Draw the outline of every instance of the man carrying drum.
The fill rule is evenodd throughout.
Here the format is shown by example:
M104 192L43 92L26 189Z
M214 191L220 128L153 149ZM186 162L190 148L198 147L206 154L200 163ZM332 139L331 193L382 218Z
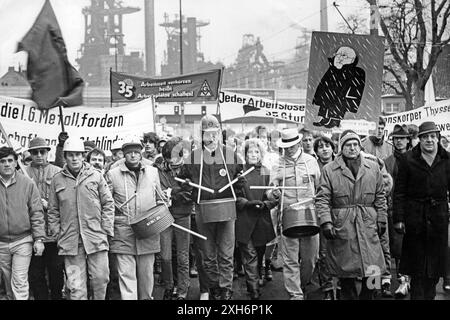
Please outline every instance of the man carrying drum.
M135 219L152 209L162 200L155 188L160 188L160 182L157 169L151 166L146 166L142 161L141 151L143 147L138 137L131 137L123 142L122 149L126 160L109 171L106 178L116 206L114 225L114 237L110 239L111 253L116 254L116 260L119 278L119 284L122 300L148 300L153 299L152 295L154 283L153 269L155 254L160 251L160 234L143 239L137 239L129 222Z
M231 180L237 177L243 168L242 164L237 155L231 148L225 147L220 143L222 137L218 120L213 115L206 115L201 119L202 133L202 147L194 150L186 162L187 176L196 184L211 189L214 193L209 192L202 189L194 188L192 198L198 204L197 209L196 221L199 232L208 238L201 242L201 254L208 279L208 284L211 300L230 300L232 296L233 270L233 256L235 240L236 199L234 188L238 188L242 183L243 178L235 184L230 184Z
M290 210L291 204L297 210L299 216L311 215L315 215L314 202L315 189L318 185L320 176L320 170L316 159L311 155L304 153L301 144L301 139L296 129L285 129L282 133L281 139L278 142L278 147L283 148L283 155L280 160L280 164L273 181L274 185L285 187L281 189L277 188L269 192L269 198L280 199L281 211ZM319 234L309 236L304 236L300 238L294 238L283 235L281 236L281 248L283 260L283 271L284 285L290 296L290 300L304 300L304 294L303 289L310 283L318 257L319 247ZM287 227L283 226L283 234Z

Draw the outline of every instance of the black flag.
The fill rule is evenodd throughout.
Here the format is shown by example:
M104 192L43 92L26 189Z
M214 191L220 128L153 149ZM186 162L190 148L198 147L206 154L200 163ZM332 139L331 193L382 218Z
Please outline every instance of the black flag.
M18 45L18 51L28 51L27 76L28 80L32 89L32 100L42 109L48 109L57 106L64 106L68 107L82 105L82 94L84 83L77 70L68 61L65 43L58 23L54 12L49 0L46 0L44 5L35 22L31 28Z

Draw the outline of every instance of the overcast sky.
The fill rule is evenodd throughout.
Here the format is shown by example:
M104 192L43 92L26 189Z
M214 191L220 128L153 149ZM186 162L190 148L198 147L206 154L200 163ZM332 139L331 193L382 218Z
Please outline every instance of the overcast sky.
M265 53L269 60L286 59L293 56L297 39L301 34L299 27L304 27L312 31L320 29L320 0L182 0L183 15L209 21L211 25L201 28L201 51L205 54L205 59L214 62L220 61L228 65L234 61L242 44L242 36L249 33L261 38ZM42 7L44 0L0 0L0 76L4 74L9 66L26 63L26 55L19 53L14 53L20 40L30 28ZM84 38L84 18L81 12L82 8L90 4L91 0L51 0L66 43L70 62L77 67L75 61ZM142 11L124 16L124 39L127 51L144 51L144 0L123 0L123 6L141 7ZM164 19L163 14L168 13L172 19L179 11L179 0L155 0L156 71L160 74L160 67L166 45L167 36L163 27L158 26ZM352 13L359 13L369 18L369 7L365 0L336 0L345 16ZM332 5L334 1L328 0L328 13L329 31L339 32L338 24L344 22Z

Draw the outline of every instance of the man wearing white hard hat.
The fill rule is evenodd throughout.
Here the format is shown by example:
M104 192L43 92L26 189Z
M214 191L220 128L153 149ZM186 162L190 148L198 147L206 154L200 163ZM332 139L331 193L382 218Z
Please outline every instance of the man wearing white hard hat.
M73 300L84 300L88 299L87 282L89 278L93 300L104 300L109 279L108 254L109 247L108 236L113 236L114 210L114 203L111 193L101 172L84 162L83 155L85 148L81 138L71 137L65 141L63 149L65 164L62 170L53 177L50 190L48 217L49 231L49 236L57 236L58 242L59 255L64 256L65 270L67 277L67 286L70 291L69 298Z
M320 170L316 159L311 155L307 154L303 151L301 138L297 129L284 129L281 134L281 139L277 142L278 147L283 149L283 155L280 159L280 163L272 181L274 185L288 187L305 187L305 189L282 189L282 192L278 188L269 192L269 199L273 198L280 199L280 210L284 211L288 209L290 205L310 198L312 200L301 206L298 211L308 212L311 214L315 214L314 202L315 190L318 185L320 174ZM311 281L315 265L318 259L319 245L319 234L311 236L307 236L299 238L292 238L281 234L281 251L284 262L283 267L283 272L284 284L291 300L303 300L305 297L304 289ZM299 253L301 257L301 261L299 263Z
M160 196L161 190L159 176L157 169L144 163L142 155L143 146L139 137L132 137L125 138L122 148L125 158L107 173L106 178L116 205L114 224L114 237L110 238L111 251L116 257L120 291L122 300L152 300L153 288L154 284L153 267L156 253L160 251L160 234L143 239L137 239L130 225L130 219L143 215L162 201ZM134 199L121 208L122 205L135 195Z

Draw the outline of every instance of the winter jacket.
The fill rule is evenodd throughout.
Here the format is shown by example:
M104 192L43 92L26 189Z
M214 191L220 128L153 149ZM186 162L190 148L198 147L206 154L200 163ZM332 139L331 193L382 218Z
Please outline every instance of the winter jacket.
M195 149L185 163L187 177L195 183L200 185L200 170L202 157L203 159L203 169L201 185L214 190L214 194L202 190L200 195L202 200L207 200L229 198L233 198L231 188L228 188L219 194L218 190L227 185L229 181L222 158L219 147L221 146L231 181L232 181L243 168L242 162L235 152L230 148L219 145L216 150L211 153L203 148ZM192 199L197 203L198 189L194 187L192 194Z
M344 161L342 155L338 155L334 161L324 166L315 203L321 225L331 221L338 237L327 241L327 264L331 275L339 277L364 277L373 275L375 265L382 274L385 269L385 262L379 237L377 233L377 222L387 223L386 202L383 186L382 174L378 164L361 156L361 163L356 180Z
M22 239L28 236L32 235L34 239L43 239L45 236L45 225L42 206L38 189L33 181L17 171L14 177L12 177L11 184L7 187L0 181L0 242L11 243Z
M394 214L393 218L394 222L404 222L406 232L403 239L400 272L408 275L435 278L445 275L445 267L448 243L448 193L450 189L450 155L439 144L437 154L431 168L423 158L420 144L401 156L398 162L398 173L396 178L393 196Z
M272 182L274 185L283 186L283 179L285 179L284 186L291 186L306 187L306 190L298 189L286 189L283 193L284 199L279 203L283 202L283 207L285 208L290 205L306 199L314 197L316 189L319 183L320 177L320 169L316 159L312 156L303 152L302 151L296 160L289 157L284 157L280 158L280 164ZM313 200L311 203L305 205L303 210L309 209L315 212ZM272 199L271 193L269 191L269 199Z
M57 243L59 250L59 255L77 255L80 236L83 243L86 253L89 254L109 249L107 236L113 236L114 202L102 173L85 162L76 179L68 170L67 165L53 177L50 189L49 206L48 212L49 236L57 235Z
M46 200L48 203L49 199L50 187L52 179L57 172L61 171L61 168L51 164L47 164L43 166L36 166L32 164L25 168L29 176L35 183L38 189L40 194L40 198ZM50 237L48 234L48 218L47 211L48 213L48 208L43 210L45 222L45 228L46 236L43 242L56 242L56 236Z
M137 239L130 225L130 220L143 218L149 211L162 201L160 196L155 192L157 187L161 193L160 181L157 169L151 166L145 166L142 161L139 173L139 178L137 181L135 174L126 167L125 162L121 162L120 165L112 169L107 173L106 178L107 182L113 196L115 204L119 206L136 193L136 197L120 210L116 209L114 221L114 237L110 238L111 253L134 255L141 255L155 253L160 251L160 234L144 239Z
M246 244L251 240L255 247L264 246L275 238L275 234L270 213L271 209L277 206L278 201L269 201L266 194L266 190L254 190L249 188L249 186L268 186L270 182L270 172L266 167L259 165L255 165L255 169L246 176L247 184L242 188L237 190L237 219L235 223L235 231L236 241ZM261 210L246 208L246 204L252 200L259 200L264 202L264 208ZM252 166L247 164L243 170L247 170Z
M364 140L363 140L361 145L365 152L369 153L383 160L384 160L391 155L392 155L393 151L393 145L388 142L383 140L379 140L374 136L369 136L369 137Z

